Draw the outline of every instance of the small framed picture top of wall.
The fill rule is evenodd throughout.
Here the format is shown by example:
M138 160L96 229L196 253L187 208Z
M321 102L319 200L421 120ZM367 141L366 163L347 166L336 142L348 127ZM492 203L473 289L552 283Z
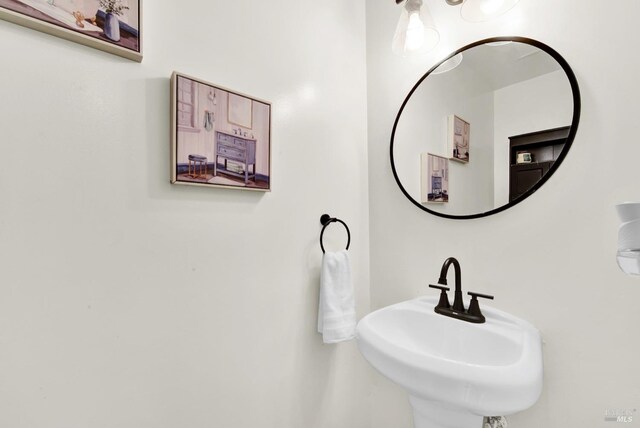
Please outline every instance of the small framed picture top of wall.
M448 147L449 159L460 162L467 163L470 161L470 124L466 121L456 115L450 115L448 118Z
M172 127L171 144L171 183L258 191L271 191L271 103L174 71L171 80L171 121Z
M142 4L141 0L0 0L0 18L5 20L113 54L138 62L142 62L142 37L141 24Z

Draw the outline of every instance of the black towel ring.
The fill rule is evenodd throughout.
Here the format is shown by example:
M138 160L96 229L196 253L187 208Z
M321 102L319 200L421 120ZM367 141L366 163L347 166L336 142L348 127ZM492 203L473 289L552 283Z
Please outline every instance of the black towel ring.
M348 241L346 247L348 251L350 244L350 231L348 227L345 222L337 218L329 216L328 214L323 214L320 219L320 221L323 226L320 236L320 245L323 253L325 253L325 249L323 245L323 236L324 232L328 225L334 222L341 223L345 228L347 232L348 236Z

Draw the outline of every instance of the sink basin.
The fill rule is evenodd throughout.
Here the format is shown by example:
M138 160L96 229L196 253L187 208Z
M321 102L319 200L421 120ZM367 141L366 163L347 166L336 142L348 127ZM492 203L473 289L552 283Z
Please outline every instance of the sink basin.
M475 324L444 316L433 312L438 299L423 297L383 308L367 315L357 325L357 339L360 352L378 371L407 390L414 410L414 427L419 428L481 428L483 416L507 415L527 409L537 401L542 390L543 372L541 341L539 331L529 323L502 311L481 306L487 321L483 324Z

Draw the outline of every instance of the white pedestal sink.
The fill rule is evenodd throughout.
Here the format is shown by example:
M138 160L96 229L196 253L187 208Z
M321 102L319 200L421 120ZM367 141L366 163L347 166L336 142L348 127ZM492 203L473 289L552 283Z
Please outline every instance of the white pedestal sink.
M438 299L424 297L383 308L364 317L358 324L357 335L359 349L367 360L381 373L407 390L413 407L415 428L482 428L482 416L507 415L527 409L537 401L542 390L543 372L541 340L538 330L527 322L501 311L482 305L482 311L486 318L485 324L475 324L447 317L433 312Z

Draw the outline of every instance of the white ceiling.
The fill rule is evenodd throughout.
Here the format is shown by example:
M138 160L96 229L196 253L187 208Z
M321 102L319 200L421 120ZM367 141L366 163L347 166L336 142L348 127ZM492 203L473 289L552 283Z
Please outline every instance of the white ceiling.
M460 66L449 72L439 75L429 76L429 79L436 79L441 77L480 81L486 90L494 91L508 86L553 72L561 69L560 65L547 53L533 46L522 43L515 42L499 46L481 45L463 52L464 57Z

